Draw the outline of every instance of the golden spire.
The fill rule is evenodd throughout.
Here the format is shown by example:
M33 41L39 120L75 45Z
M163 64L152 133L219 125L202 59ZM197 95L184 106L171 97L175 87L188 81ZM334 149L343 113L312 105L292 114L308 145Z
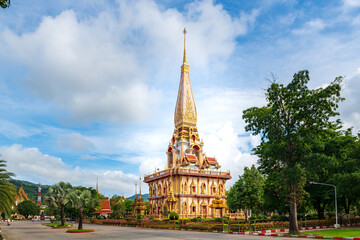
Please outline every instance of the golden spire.
M185 64L187 64L186 51L186 34L187 32L185 27L183 31L184 35L184 47L183 62Z
M182 125L190 125L195 127L197 122L197 115L195 102L193 96L189 73L189 65L187 65L186 52L186 29L184 29L184 50L183 63L181 67L181 72L180 81L177 100L175 110L174 121L176 129Z

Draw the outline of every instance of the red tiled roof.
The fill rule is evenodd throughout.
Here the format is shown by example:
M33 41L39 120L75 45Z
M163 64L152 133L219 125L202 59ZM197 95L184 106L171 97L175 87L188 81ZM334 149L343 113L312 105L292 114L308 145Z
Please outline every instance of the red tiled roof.
M211 162L216 162L216 159L211 157L207 157L208 161Z
M197 159L195 155L190 154L186 154L186 156L190 159Z
M195 162L196 164L197 160L197 159L195 155L190 154L186 154L187 157L190 162L194 163Z
M110 203L109 199L104 199L106 200L99 200L99 206L101 209L100 211L96 212L93 213L112 213L110 205Z

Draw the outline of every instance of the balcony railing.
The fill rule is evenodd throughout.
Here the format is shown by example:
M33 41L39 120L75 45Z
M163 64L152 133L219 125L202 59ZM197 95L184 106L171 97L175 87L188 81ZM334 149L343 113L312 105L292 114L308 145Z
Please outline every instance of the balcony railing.
M145 176L144 178L144 182L146 182L150 180L159 178L167 176L171 174L176 175L201 175L211 177L227 178L229 179L231 178L230 173L230 171L225 172L216 170L193 169L189 168L178 168L176 169L167 169L151 174Z

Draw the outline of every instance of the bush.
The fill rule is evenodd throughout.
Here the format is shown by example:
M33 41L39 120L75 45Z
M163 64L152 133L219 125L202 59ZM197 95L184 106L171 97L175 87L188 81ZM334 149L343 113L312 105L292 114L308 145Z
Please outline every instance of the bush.
M214 221L217 222L222 222L222 219L220 218L215 218Z
M279 218L280 221L289 221L289 220L288 216L284 215L280 215Z
M170 218L169 216L170 220L178 220L179 218L179 217L178 213L177 213L173 211L173 212L170 213Z
M140 220L143 218L143 215L139 213L137 216L137 219Z
M280 220L280 216L278 215L273 215L273 217L272 215L270 219L274 221L279 221Z

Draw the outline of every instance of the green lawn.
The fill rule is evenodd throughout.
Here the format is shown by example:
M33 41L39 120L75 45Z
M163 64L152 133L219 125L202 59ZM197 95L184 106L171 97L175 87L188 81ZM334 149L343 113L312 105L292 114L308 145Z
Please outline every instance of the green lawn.
M46 225L54 227L62 227L60 223L52 222L54 223L45 223L42 225ZM64 228L65 227L68 227L73 225L71 224L65 224Z
M360 239L360 228L343 228L345 229L340 229L322 230L308 231L300 234L300 235L304 234L305 235L324 236L335 237L359 237Z

